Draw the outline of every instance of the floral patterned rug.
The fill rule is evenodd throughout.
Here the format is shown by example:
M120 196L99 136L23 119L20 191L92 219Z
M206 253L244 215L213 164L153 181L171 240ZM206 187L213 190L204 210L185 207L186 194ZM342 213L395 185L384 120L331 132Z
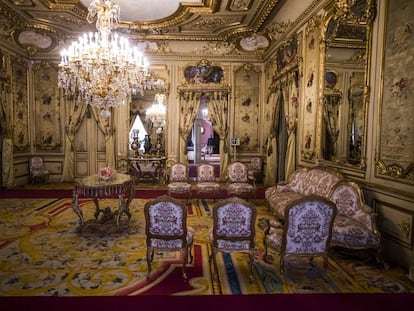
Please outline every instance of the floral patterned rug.
M188 281L184 282L181 276L181 259L179 253L160 252L155 254L150 279L146 279L147 269L145 257L145 223L143 215L144 199L134 198L130 206L132 219L122 218L118 228L111 220L102 218L94 219L94 203L88 199L81 199L80 203L86 222L85 226L80 230L78 217L71 208L71 198L0 199L0 296L113 296L136 295L241 295L291 293L414 293L414 284L406 277L406 272L398 268L384 270L366 257L351 256L346 252L333 252L329 261L327 280L323 279L318 261L306 261L290 260L284 282L279 276L277 253L273 253L263 262L263 219L270 217L262 200L254 201L258 207L256 260L254 266L254 282L248 282L248 256L244 254L218 254L217 267L213 267L209 261L210 248L208 242L208 230L212 224L211 212L214 202L210 200L194 200L188 204L188 225L195 228L194 262L187 266ZM105 199L99 204L112 210L116 209L117 199ZM216 280L211 277L215 268L219 274Z

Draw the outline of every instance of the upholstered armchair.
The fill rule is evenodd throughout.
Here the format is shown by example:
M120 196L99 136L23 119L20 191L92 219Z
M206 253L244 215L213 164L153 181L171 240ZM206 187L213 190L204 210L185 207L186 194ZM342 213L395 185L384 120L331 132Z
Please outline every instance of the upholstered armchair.
M241 162L235 161L237 162L230 163L228 167L227 183L226 188L227 186L227 195L229 196L234 195L246 198L252 197L256 198L256 187L252 179L249 178L248 173L248 169L247 165Z
M200 198L200 194L204 193L205 194L213 194L214 201L220 190L220 186L219 182L216 182L216 178L214 172L214 166L208 163L203 163L197 166L197 179L196 188L197 194Z
M323 276L326 277L326 272L328 264L328 254L332 233L332 228L337 209L335 204L324 197L313 195L308 195L290 203L286 208L285 221L283 225L275 220L268 220L268 225L265 230L264 241L264 259L267 260L268 250L269 247L277 251L280 256L280 271L282 278L285 271L285 260L290 256L299 256L312 258L319 256L323 256Z
M168 195L172 196L174 194L182 195L183 194L187 196L187 200L191 198L192 187L188 180L189 171L188 166L182 163L175 163L170 166L169 170L168 179L169 181L167 187Z
M212 251L210 258L213 262L215 269L214 278L217 277L218 268L217 267L216 256L218 252L223 252L227 253L236 252L249 253L249 274L250 280L253 280L253 274L252 270L254 259L255 237L256 207L254 204L237 197L232 197L227 199L216 202L213 209L213 226L208 233Z
M47 182L49 178L49 171L45 168L43 160L43 158L38 156L37 156L30 158L29 164L29 168L31 181L33 184L37 182Z
M125 174L129 174L129 169L128 160L124 158L119 158L117 162L116 171L119 173Z
M371 249L376 251L376 258L377 262L382 263L386 268L389 264L385 262L381 252L381 235L377 227L377 215L370 206L365 203L363 193L359 185L351 181L344 180L336 183L330 195L330 200L336 204L337 208L337 215L334 222L331 245L352 249Z
M169 251L181 251L182 255L182 275L184 280L187 280L186 270L186 265L188 261L188 256L190 256L190 264L193 260L192 249L194 238L194 229L187 225L187 207L179 201L169 196L165 195L148 201L144 206L144 211L146 226L146 244L147 246L146 257L148 269L147 279L149 279L151 271L151 263L154 258L154 250Z
M247 164L248 168L248 175L250 179L254 181L254 183L258 182L262 182L262 159L259 157L252 157L250 163Z

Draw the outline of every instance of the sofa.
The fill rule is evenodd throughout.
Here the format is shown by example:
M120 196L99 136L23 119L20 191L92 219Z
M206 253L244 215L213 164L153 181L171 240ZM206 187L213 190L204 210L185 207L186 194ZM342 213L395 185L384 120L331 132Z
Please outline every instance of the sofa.
M378 262L384 263L381 256L380 235L376 225L376 216L371 207L365 203L362 191L358 184L345 178L339 171L324 167L317 166L312 168L301 168L294 172L288 182L282 182L276 185L269 187L265 190L265 197L267 205L273 215L283 222L285 215L285 208L291 202L306 195L314 194L324 197L335 203L337 207L337 214L334 221L332 232L331 246L335 246L352 249L370 249L376 251L376 258Z

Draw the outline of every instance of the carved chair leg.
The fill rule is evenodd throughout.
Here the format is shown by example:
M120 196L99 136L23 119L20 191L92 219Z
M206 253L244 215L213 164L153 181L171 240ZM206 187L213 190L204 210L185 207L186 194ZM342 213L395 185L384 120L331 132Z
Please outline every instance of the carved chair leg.
M249 279L252 284L254 281L253 271L254 257L254 252L252 251L250 252L249 253Z
M213 248L209 260L210 264L212 262L213 269L212 276L213 280L217 280L218 269L217 265L216 258L217 251Z
M188 247L185 247L183 251L183 257L182 272L182 276L185 282L186 280L187 282L186 268L186 264L188 260Z
M193 261L193 253L192 255L193 244L192 244L188 247L189 251L190 260L189 263L191 264Z
M377 263L378 263L382 265L384 269L388 270L390 267L389 263L384 259L383 254L383 250L381 244L376 250L376 259Z
M152 247L147 247L146 257L147 265L147 279L151 278L150 277L151 269L151 263L153 259L154 253L154 249L153 251Z

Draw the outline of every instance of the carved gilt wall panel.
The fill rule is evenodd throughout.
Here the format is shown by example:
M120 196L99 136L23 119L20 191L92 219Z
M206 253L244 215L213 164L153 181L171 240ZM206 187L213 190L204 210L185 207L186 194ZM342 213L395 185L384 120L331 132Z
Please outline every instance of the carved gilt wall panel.
M410 5L411 0L399 0L395 1L388 1L383 62L382 100L380 111L380 123L379 155L377 163L377 177L397 179L409 183L414 183L414 129L413 125L414 113L412 95L413 97L414 64L412 56L414 52L414 41L412 17L414 13L414 6Z
M51 63L42 62L34 64L34 78L33 82L34 86L35 124L35 150L38 152L42 152L46 151L51 152L62 152L62 134L61 127L60 110L59 91L57 85L57 66Z
M305 30L304 45L306 46L304 58L304 75L303 87L305 90L304 102L301 107L302 125L302 129L300 151L300 157L302 161L314 163L315 159L316 126L318 94L319 86L318 84L319 78L320 47L320 34L321 16L314 16L308 23Z
M234 122L234 137L240 138L240 143L239 150L242 152L259 152L260 145L259 140L259 121L260 103L259 92L260 70L249 63L235 70L235 79Z
M13 126L14 124L13 133L14 152L17 153L26 152L30 151L30 138L28 122L29 118L28 111L28 90L27 86L28 80L28 63L21 59L14 59L12 62L12 67L13 75L12 73L13 95Z

